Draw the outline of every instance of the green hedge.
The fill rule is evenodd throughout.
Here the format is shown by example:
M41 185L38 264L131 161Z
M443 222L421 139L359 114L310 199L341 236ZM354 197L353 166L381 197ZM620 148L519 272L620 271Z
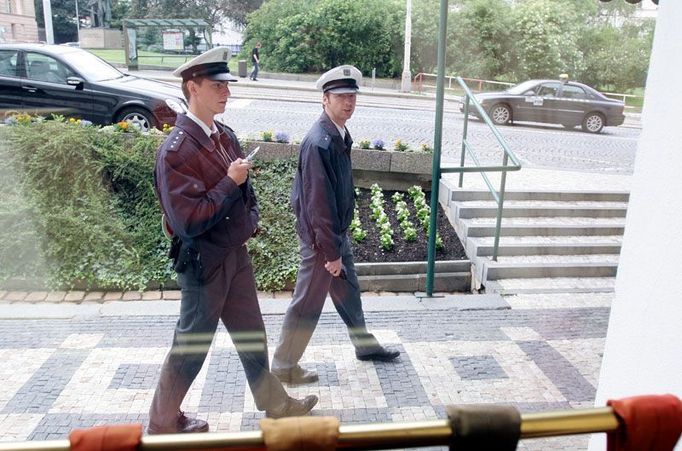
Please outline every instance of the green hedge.
M98 128L53 120L0 128L0 187L4 193L0 201L0 281L26 279L27 283L55 288L143 289L163 285L175 276L166 257L169 243L160 230L160 210L153 192L152 174L156 150L163 136L102 131ZM263 235L250 243L258 286L262 290L278 290L294 280L298 261L297 243L288 197L295 166L295 161L279 161L257 167L252 177L261 203Z

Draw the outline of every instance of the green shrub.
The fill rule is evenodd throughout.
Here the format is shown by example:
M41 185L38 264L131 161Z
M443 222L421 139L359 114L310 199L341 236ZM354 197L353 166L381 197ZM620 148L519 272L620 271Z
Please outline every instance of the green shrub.
M132 152L137 146L129 146L125 135L100 133L96 127L83 127L58 121L47 121L26 127L5 127L2 134L2 172L13 175L8 178L3 177L3 185L14 182L14 187L2 186L13 193L9 202L2 201L4 227L0 231L0 278L16 277L43 280L49 285L63 287L142 288L156 275L169 273L162 270L148 271L156 263L149 260L148 246L145 242L149 234L139 230L147 225L150 205L144 206L144 193L131 197L138 203L128 203L126 185L133 183L139 187L143 184L139 174L133 174L139 179L131 181L126 180L127 167L111 167L105 157L109 154ZM144 175L149 179L153 153ZM11 211L11 203L22 205L20 209ZM14 250L23 257L18 261L14 258ZM131 160L131 167L139 166L140 161ZM138 140L154 140L154 137L137 137Z
M160 231L160 209L153 190L153 170L156 150L164 136L104 132L96 127L83 127L57 120L21 126L0 127L0 187L4 191L0 201L0 283L11 278L25 279L54 288L144 289L166 283L174 277L167 255L169 242ZM258 288L262 290L279 290L294 281L299 259L293 216L289 204L289 195L296 165L294 160L259 163L251 176L260 202L262 235L250 241L249 247L253 258Z
M259 201L261 234L255 238L249 241L249 250L255 270L256 283L260 290L280 290L295 280L299 261L298 242L295 230L295 218L292 211L289 198L297 163L296 158L265 163L258 161L253 173L252 181Z
M265 142L272 142L273 140L273 132L271 131L263 131L259 134L261 135L261 140Z

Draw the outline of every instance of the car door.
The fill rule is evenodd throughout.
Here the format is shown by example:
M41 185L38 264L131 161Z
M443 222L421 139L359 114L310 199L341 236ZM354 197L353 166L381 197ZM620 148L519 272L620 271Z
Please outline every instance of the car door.
M20 51L12 49L2 49L0 52L0 111L5 112L21 110L22 104L22 95L23 97L21 74L19 70L20 66Z
M565 84L562 88L560 95L560 102L557 109L557 122L569 126L574 126L581 123L589 105L588 96L584 89L580 86Z
M71 85L67 83L67 78L79 76L70 67L52 56L37 52L28 51L24 55L24 64L25 76L22 80L23 99L24 107L28 112L45 116L53 113L71 117L88 119L92 111L92 102L91 95L83 89L82 85Z
M555 120L561 83L552 81L541 82L536 89L534 96L531 96L526 100L529 105L527 109L529 118L527 120L539 122L551 123Z

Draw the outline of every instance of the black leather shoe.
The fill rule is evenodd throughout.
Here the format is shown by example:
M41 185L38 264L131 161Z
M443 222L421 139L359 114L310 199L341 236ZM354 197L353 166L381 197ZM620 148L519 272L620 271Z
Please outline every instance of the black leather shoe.
M292 397L288 397L283 408L275 410L266 410L266 417L276 419L286 417L304 416L309 413L318 401L318 397L315 395L310 395L301 400L298 400Z
M276 376L281 382L292 384L306 384L316 382L319 380L318 374L312 370L306 370L298 365L289 370L272 370L272 374Z
M199 419L187 417L182 411L179 411L177 417L175 427L160 427L150 424L146 432L151 435L158 434L191 433L206 432L209 432L209 427L206 421Z
M399 357L401 351L394 350L390 350L386 348L380 346L366 350L360 351L356 351L356 359L363 361L376 361L389 362L394 360Z

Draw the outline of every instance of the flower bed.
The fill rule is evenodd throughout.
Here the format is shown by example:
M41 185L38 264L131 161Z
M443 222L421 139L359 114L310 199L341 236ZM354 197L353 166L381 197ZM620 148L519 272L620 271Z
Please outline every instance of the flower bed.
M420 218L419 208L412 199L407 192L388 190L383 191L379 188L384 200L382 207L386 219L373 219L372 190L364 189L356 190L359 195L356 201L358 214L355 219L359 221L361 231L365 231L365 237L360 240L355 239L356 232L350 230L354 254L356 262L392 262L427 261L428 234ZM437 229L442 245L436 252L436 260L458 260L467 259L464 250L454 230L440 206L438 207ZM393 245L388 247L384 244L389 240L381 237L388 235L380 231L387 231L389 227L392 231L391 240ZM396 193L402 194L404 205L399 205L394 199ZM430 202L430 194L423 194L427 207ZM411 222L401 227L400 216L404 218L402 223ZM409 214L398 213L406 210Z

